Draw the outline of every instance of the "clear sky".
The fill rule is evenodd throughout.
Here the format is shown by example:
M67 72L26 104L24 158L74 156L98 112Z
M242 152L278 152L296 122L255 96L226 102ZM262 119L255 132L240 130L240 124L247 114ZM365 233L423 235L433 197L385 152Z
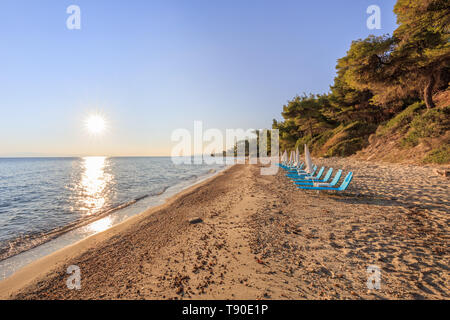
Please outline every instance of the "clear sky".
M352 40L369 36L390 33L395 29L394 0L270 0L141 0L2 0L0 7L0 156L40 155L51 156L78 155L169 155L173 144L169 139L173 130L179 128L193 129L193 120L202 120L205 128L270 128L273 118L280 119L281 106L297 94L327 92L334 78L336 60L346 54ZM86 117L93 113L103 114L107 124L106 132L97 136L88 135L84 124ZM381 30L370 30L366 27L367 7L374 4L381 7ZM67 7L74 4L81 8L81 30L70 30L66 28Z

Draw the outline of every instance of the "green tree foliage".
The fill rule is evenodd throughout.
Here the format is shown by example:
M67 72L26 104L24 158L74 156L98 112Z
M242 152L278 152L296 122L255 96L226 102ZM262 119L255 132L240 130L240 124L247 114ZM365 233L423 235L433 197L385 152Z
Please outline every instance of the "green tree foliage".
M289 101L287 105L283 106L282 116L286 119L291 120L303 137L306 133L313 137L315 132L329 126L330 122L324 114L322 109L328 106L325 98L321 96L309 95L310 96L305 95L301 96L296 96L293 100Z
M400 81L406 83L408 87L422 91L427 108L431 108L435 106L432 98L433 90L448 86L450 67L450 2L447 0L398 0L394 8L399 26L394 33L394 37L396 45L392 60L398 70L398 77Z
M285 121L279 122L274 118L272 128L279 130L280 140L280 148L284 150L285 149L293 149L298 139L302 138L303 132L299 131L294 121L290 119L286 119Z
M363 40L358 40L353 42L347 56L339 60L338 67L344 69L344 81L352 88L358 90L369 90L373 93L372 102L379 105L388 106L393 104L402 105L402 99L423 97L428 108L434 107L432 96L435 89L441 89L448 85L450 68L449 19L450 6L448 1L438 0L399 0L394 8L399 26L394 32L393 37L385 36L378 37L370 36Z
M347 59L344 58L339 60L336 67L337 75L334 80L334 83L331 87L331 93L329 96L329 100L332 107L330 113L332 118L342 123L347 123L359 120L374 122L378 122L382 120L384 116L382 109L372 104L371 101L373 95L371 91L367 89L358 90L350 86L345 79L348 70Z
M405 90L397 80L397 76L392 68L391 56L394 46L394 40L387 36L374 37L370 35L367 39L361 40L353 41L349 50L346 56L338 60L337 69L339 78L347 88L356 92L356 98L362 99L350 101L355 104L362 103L387 106L399 101L398 97L414 94L414 92L399 93L399 90ZM391 85L387 88L387 83ZM338 81L337 85L341 84ZM369 100L364 100L370 97Z
M447 89L450 81L450 2L446 0L398 0L394 9L399 27L395 30L393 36L373 36L353 41L346 55L337 61L336 70L336 77L329 93L321 95L311 95L296 96L283 107L282 115L283 121L273 120L273 127L280 130L280 145L282 149L292 149L298 144L309 143L319 153L333 155L347 155L353 153L367 144L368 136L376 130L377 126L394 117L408 106L424 103L428 109L434 108L433 93ZM333 149L338 145L342 146L337 153Z

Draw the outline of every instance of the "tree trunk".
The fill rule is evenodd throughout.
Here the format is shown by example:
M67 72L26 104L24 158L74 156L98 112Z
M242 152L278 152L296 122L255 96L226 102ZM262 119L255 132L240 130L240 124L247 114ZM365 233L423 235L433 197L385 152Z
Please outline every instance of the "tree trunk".
M425 88L424 91L424 98L427 108L430 109L435 107L432 96L435 83L436 82L435 79L434 73L432 73L428 83Z

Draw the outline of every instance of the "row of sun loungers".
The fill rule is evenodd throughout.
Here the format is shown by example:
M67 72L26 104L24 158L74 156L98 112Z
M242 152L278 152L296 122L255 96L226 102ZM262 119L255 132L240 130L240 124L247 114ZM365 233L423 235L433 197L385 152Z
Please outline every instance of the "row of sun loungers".
M337 170L333 178L331 179L334 168L329 168L324 176L322 176L325 171L325 167L321 167L318 171L318 167L314 165L310 174L303 170L304 163L300 163L297 165L286 163L280 163L279 166L287 171L286 176L291 179L296 186L300 189L314 190L345 191L349 185L353 177L353 173L349 171L338 187L338 183L342 176L342 170Z

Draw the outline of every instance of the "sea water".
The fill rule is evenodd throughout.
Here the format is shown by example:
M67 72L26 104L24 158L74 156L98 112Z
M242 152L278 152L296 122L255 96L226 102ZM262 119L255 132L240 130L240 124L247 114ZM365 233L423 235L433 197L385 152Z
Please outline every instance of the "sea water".
M0 279L7 277L23 266L63 247L102 231L150 207L163 203L166 198L222 170L225 166L221 164L206 165L174 164L169 157L86 157L82 158L0 158Z

